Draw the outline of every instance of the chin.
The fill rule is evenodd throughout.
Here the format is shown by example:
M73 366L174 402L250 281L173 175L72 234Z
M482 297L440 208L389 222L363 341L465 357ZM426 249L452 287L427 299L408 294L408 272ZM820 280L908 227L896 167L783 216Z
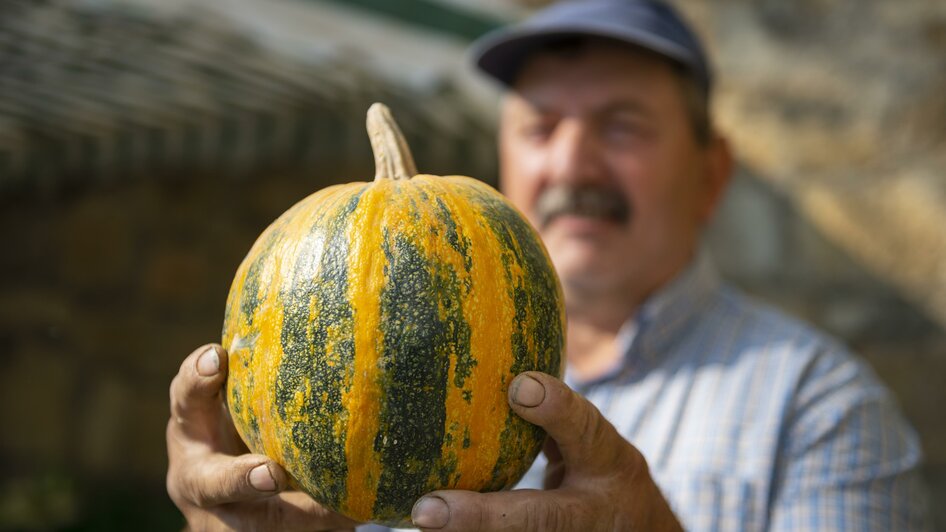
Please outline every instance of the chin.
M583 291L601 289L611 286L615 270L608 267L602 259L596 260L589 257L566 256L559 259L553 258L553 263L566 291L571 288Z
M561 279L566 306L575 305L585 306L589 304L596 305L600 305L604 298L610 294L611 298L618 289L613 279L605 278L599 275L583 275L579 276L563 276Z
M571 235L551 235L545 241L551 258L556 268L560 271L573 271L577 273L584 271L601 270L602 266L612 259L614 248L618 243L602 237L602 235L594 235L590 237L575 237Z

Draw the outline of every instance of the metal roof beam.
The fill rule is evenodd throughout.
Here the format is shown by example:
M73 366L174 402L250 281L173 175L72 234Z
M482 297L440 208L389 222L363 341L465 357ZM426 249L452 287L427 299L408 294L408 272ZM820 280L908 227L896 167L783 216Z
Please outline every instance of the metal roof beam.
M504 25L505 21L485 14L462 9L432 0L305 0L310 2L329 3L361 9L417 27L467 41L471 41L487 32Z

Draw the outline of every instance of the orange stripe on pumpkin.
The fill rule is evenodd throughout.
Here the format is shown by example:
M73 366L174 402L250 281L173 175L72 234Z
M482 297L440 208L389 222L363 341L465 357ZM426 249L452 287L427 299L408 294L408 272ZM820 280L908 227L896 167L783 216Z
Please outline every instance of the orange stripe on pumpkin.
M381 251L390 190L397 184L390 180L378 180L368 185L352 218L350 237L349 271L352 275L349 287L349 295L355 322L355 364L351 384L343 395L342 404L348 405L346 452L348 469L347 493L343 505L343 512L356 519L365 520L372 516L382 464L373 444L380 425L381 387L378 383L380 374L379 361L383 339L377 327L380 322L380 297L384 282L385 254Z
M512 364L512 326L514 311L510 288L503 274L502 247L484 222L483 215L467 197L469 186L485 186L469 178L458 176L431 176L428 181L438 197L446 204L455 220L458 233L470 239L471 266L469 276L471 291L463 302L463 314L470 328L470 352L476 363L463 387L471 392L469 404L463 397L464 390L454 385L456 359L452 360L448 389L445 428L453 437L449 445L445 443L443 454L445 461L455 454L457 465L453 487L460 489L477 489L491 482L494 465L500 454L500 439L508 409L505 387L484 388L479 382L500 382L503 373L509 383L508 369ZM454 252L457 270L465 274L464 257ZM468 436L470 444L464 448L463 442Z

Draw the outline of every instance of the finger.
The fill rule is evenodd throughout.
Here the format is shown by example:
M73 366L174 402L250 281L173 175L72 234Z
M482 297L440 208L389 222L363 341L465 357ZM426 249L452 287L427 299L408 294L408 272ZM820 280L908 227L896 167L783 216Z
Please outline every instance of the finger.
M321 505L305 493L298 491L289 491L262 502L268 506L265 513L270 521L262 529L273 530L353 530L359 523L341 514L335 512Z
M169 491L178 491L180 496L194 506L208 508L227 503L249 501L273 496L288 486L288 475L280 466L264 455L248 454L234 457L216 453L195 457L181 464L176 469L175 486L169 485Z
M592 530L596 516L589 508L582 506L576 495L564 490L549 491L527 490L516 490L508 492L482 493L452 490L435 492L422 497L415 505L412 512L413 524L424 530L434 530L448 532L511 531L543 531Z
M561 486L566 470L561 453L555 440L551 438L547 438L544 445L543 450L547 460L543 483L543 488L547 490L555 489Z
M183 362L178 373L172 381L170 389L170 402L172 419L183 425L189 423L203 427L214 426L221 416L222 410L219 394L226 379L228 355L226 351L218 344L207 344L192 352Z
M512 409L524 419L544 428L557 445L566 468L572 471L581 471L589 473L606 473L625 464L629 467L634 465L637 457L628 443L601 414L595 406L566 386L562 381L541 372L527 372L517 376L512 382L509 389L509 402Z

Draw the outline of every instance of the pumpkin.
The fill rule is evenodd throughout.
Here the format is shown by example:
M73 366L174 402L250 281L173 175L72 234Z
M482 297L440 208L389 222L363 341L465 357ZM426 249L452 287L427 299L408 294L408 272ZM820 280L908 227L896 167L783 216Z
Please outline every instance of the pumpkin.
M545 432L514 414L507 404L507 384L521 371L535 370L560 376L564 331L564 310L559 282L543 245L524 217L491 187L470 177L415 175L413 159L387 108L377 103L368 112L368 128L377 168L374 181L336 185L317 192L291 207L261 234L238 269L227 301L222 344L230 353L227 401L234 424L250 450L270 456L289 472L297 486L327 507L358 520L398 526L408 524L412 505L422 495L435 489L500 490L515 485L541 448Z

